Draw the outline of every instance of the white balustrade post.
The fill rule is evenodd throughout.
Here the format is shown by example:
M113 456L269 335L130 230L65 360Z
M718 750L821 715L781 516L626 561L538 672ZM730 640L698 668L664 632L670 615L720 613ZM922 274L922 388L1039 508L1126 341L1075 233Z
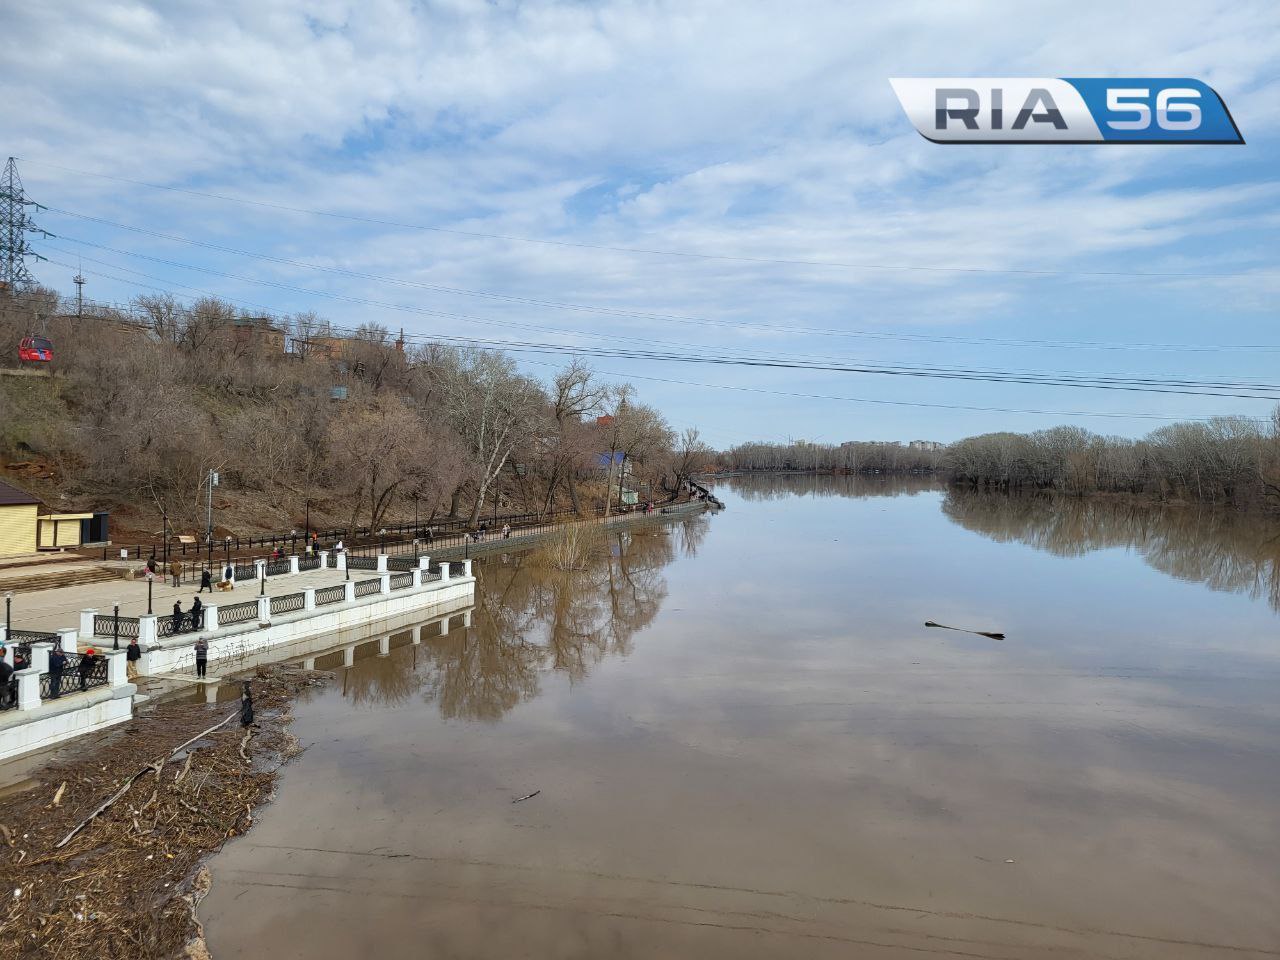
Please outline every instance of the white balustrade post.
M200 633L213 633L217 631L218 627L218 608L216 604L211 604L203 606L203 624Z
M419 568L411 571L412 576L411 583L411 588L416 589L420 588L422 585L422 570Z
M328 569L328 563L329 551L325 550L322 550L317 553L320 559L319 569Z
M300 572L299 565L299 557L292 555L288 558L290 567L289 574L297 574Z
M265 573L264 569L267 562L266 560L254 560L255 574L255 579L260 581L265 578Z
M125 685L129 682L127 674L127 650L107 650L101 654L106 658L108 685L114 689Z
M76 629L64 628L57 631L59 638L59 644L64 652L71 653L77 652L78 636Z
M463 626L469 628L472 624L472 610L468 610L462 613L463 622Z
M261 596L257 598L258 608L258 620L259 624L269 624L271 620L270 602L272 598L265 596Z
M468 577L472 576L472 560L467 559L463 561L463 576Z
M440 576L442 584L450 580L450 566L449 561L440 561Z
M422 571L428 571L430 566L430 556L420 556L418 560L419 569Z
M381 573L387 572L388 568L388 555L381 553L377 555L377 563L376 572Z
M343 662L345 667L349 667L353 666L354 662L355 647L352 645L344 648L343 653Z
M158 642L158 617L154 615L144 615L139 617L139 644L146 649Z
M421 645L422 636L426 629L427 624L419 624L412 632L412 645Z
M378 642L378 656L383 657L389 656L390 649L389 646L390 637L388 634L387 636L381 637Z
M49 657L53 646L52 642L43 641L30 643L31 654L29 667L40 673L48 672L49 666Z
M316 608L316 588L306 588L303 590L304 598L304 611L314 611Z
M80 618L79 635L87 637L92 637L96 634L95 625L95 619L98 611L95 609L83 609L80 614Z
M388 573L384 573L379 577L380 583L380 588L379 592L384 595L387 595L391 593L391 575Z
M337 565L336 569L343 570L345 571L348 567L347 562L348 556L345 550L337 554Z
M40 676L42 671L34 667L18 671L13 674L18 683L18 709L23 711L36 709L41 705L40 694Z
M355 599L355 582L351 581L344 582L345 592L344 602L353 602Z

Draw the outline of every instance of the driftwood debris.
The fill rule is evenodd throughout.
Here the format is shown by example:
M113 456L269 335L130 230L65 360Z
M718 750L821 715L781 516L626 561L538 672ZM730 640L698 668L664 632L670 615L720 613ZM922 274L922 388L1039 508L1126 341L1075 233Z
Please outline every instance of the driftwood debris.
M81 821L60 841L55 845L55 849L63 847L93 820L109 808L128 791L133 784L148 772L154 772L158 782L161 771L166 763L191 744L212 733L239 716L239 709L223 720L180 745L167 756L148 764L129 777L119 789Z
M536 790L529 794L512 800L513 804L528 800L540 794L541 790Z
M955 627L937 623L932 621L926 621L924 626L929 627L952 630L960 632L964 632L996 640L1005 640L1005 634L1001 632L978 631Z

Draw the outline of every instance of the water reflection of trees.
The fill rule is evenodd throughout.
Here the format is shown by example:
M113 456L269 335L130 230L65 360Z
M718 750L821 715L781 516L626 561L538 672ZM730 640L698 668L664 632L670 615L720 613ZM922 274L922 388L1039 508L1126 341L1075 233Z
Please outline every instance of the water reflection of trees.
M940 481L926 475L870 474L830 475L795 473L761 473L726 478L716 481L717 485L724 484L735 494L748 501L773 500L796 496L826 497L837 496L854 498L912 496L923 492L941 490Z
M1126 547L1141 555L1154 569L1182 580L1202 583L1215 590L1247 594L1252 599L1266 598L1274 610L1280 610L1280 531L1254 513L1205 507L1164 507L1086 498L1078 499L997 495L951 489L943 500L943 513L959 525L1001 542L1015 541L1061 556L1080 556L1103 548Z
M470 628L453 630L447 637L424 640L425 691L447 718L498 720L517 704L536 695L545 669L562 673L576 683L606 656L629 654L635 633L652 622L668 592L663 570L674 559L676 546L691 554L705 533L706 518L696 517L677 525L610 530L594 548L580 570L559 570L535 552L514 554L476 564L480 582Z

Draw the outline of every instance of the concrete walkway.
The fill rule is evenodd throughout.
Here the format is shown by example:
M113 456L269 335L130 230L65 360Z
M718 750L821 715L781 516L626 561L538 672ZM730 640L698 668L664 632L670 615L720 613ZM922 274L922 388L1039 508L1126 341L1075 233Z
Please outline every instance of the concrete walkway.
M95 608L101 615L111 615L114 603L119 602L121 616L137 617L147 612L147 581L122 579L53 589L14 595L12 602L12 628L52 632L60 628L78 628L81 609ZM310 587L318 588L344 582L345 574L340 570L322 568L294 575L269 576L266 581L266 595L273 596L295 593ZM153 587L153 612L157 615L171 614L175 600L181 602L184 611L189 610L199 584L184 583L178 588L171 587L167 579L157 577ZM233 591L204 592L202 602L221 606L253 599L259 596L259 580L240 582ZM377 577L373 571L351 570L351 580L356 581ZM81 638L81 647L86 646L87 638Z

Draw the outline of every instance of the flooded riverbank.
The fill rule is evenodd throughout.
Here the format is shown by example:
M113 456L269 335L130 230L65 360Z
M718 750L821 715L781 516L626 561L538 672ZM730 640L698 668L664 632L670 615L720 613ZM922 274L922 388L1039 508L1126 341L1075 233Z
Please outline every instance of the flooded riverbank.
M472 624L360 659L297 711L292 731L305 746L251 832L212 860L213 890L200 911L214 957L338 957L357 952L397 957L779 957L1280 957L1280 815L1273 799L1280 784L1280 661L1265 539L1208 525L957 498L926 483L837 478L748 479L719 485L730 508L720 516L610 535L582 571L563 573L525 553L482 560ZM925 620L1007 633L1005 641L923 628Z

